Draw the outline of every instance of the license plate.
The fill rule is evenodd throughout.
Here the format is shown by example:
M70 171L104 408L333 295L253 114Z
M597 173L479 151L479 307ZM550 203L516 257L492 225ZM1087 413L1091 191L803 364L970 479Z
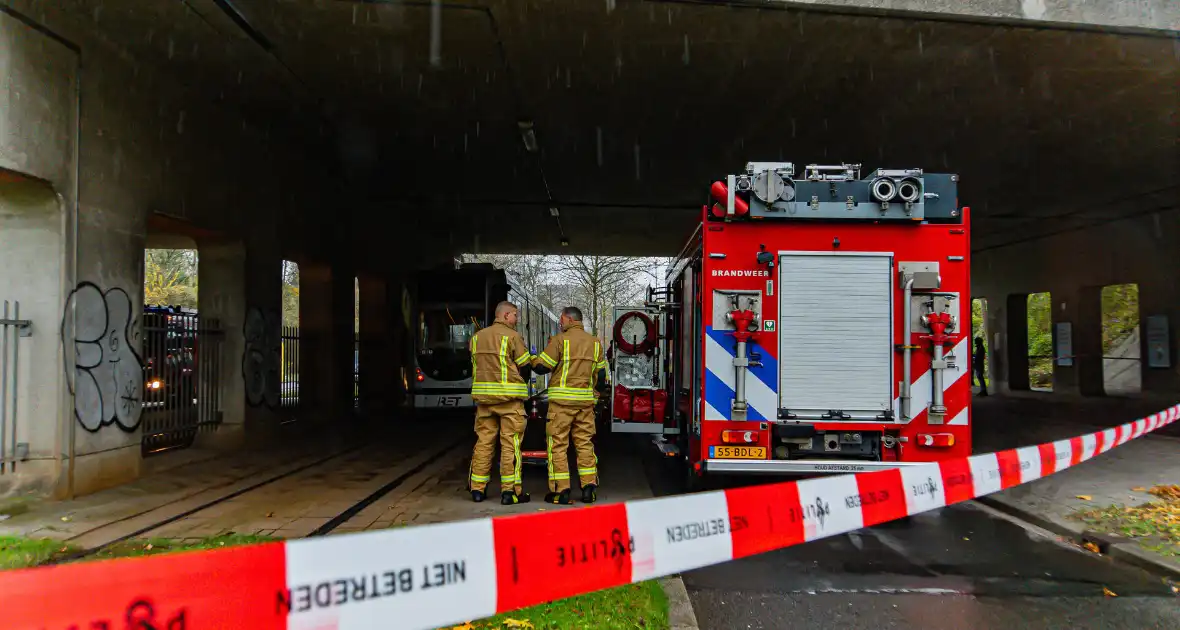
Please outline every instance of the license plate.
M439 396L437 404L440 407L459 407L462 400L460 396Z
M710 457L717 459L766 459L766 447L728 446L712 446Z

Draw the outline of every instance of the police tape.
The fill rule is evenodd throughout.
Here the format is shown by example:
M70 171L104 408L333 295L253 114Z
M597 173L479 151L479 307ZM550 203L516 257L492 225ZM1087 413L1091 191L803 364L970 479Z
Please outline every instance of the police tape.
M215 628L288 629L436 628L592 591L655 578L828 537L969 500L1059 472L1179 419L1179 406L1115 428L1055 442L923 465L590 507L206 551L53 566L0 573L0 628Z

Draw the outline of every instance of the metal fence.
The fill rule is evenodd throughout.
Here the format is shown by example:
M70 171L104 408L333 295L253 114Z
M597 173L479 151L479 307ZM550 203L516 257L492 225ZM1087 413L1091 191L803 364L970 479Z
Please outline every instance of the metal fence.
M32 336L32 329L30 320L20 320L20 303L5 300L0 315L0 475L14 473L18 462L28 458L28 443L18 442L17 424L19 417L19 355L21 339Z
M190 446L199 431L214 430L222 418L222 391L221 368L223 360L225 333L217 319L203 318L194 312L172 311L151 309L145 311L143 353L145 384L143 403L142 442L144 454Z
M281 367L280 390L280 406L284 408L296 408L300 406L300 329L296 326L283 326L281 330Z

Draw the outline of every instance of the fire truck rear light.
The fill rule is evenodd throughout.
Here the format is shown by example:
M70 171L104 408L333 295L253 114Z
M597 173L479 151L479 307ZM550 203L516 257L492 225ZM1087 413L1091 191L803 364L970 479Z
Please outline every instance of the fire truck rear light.
M928 447L952 447L955 443L955 439L953 434L945 433L937 434L918 434L916 437L916 444Z
M722 442L728 444L741 443L746 444L750 444L759 442L760 435L760 431L749 431L727 430L722 432Z

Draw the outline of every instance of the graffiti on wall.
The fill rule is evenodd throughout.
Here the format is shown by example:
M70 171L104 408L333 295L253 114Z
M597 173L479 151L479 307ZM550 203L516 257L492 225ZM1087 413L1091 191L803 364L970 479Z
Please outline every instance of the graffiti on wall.
M101 289L91 282L81 282L67 298L62 324L63 356L69 391L73 395L75 416L80 425L89 432L97 432L104 427L113 425L126 432L133 432L139 427L142 414L142 398L144 375L143 362L136 349L141 340L140 319L135 312L130 296L122 288ZM66 345L68 339L66 325L72 312L75 325L71 351Z
M247 311L243 330L245 341L242 364L242 368L247 403L252 406L280 407L281 362L282 358L281 339L281 317L279 311L275 309L264 310L251 306Z

